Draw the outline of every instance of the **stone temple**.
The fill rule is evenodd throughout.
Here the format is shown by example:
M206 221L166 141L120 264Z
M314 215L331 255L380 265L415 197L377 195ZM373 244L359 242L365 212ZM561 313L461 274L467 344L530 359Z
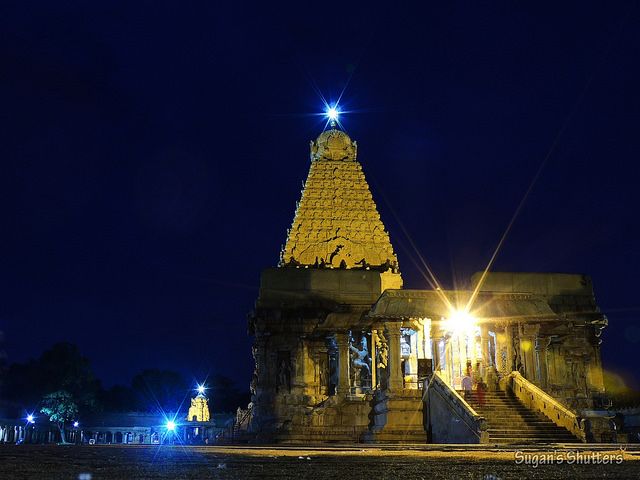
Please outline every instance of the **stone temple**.
M357 157L357 144L344 132L332 126L311 143L311 166L277 267L262 271L259 296L248 320L256 366L251 384L252 400L248 414L248 433L258 442L385 442L490 443L568 441L613 441L611 423L601 407L605 395L600 353L601 333L608 321L596 305L590 277L580 274L534 273L489 273L484 279L480 273L469 279L469 291L404 290L398 261Z

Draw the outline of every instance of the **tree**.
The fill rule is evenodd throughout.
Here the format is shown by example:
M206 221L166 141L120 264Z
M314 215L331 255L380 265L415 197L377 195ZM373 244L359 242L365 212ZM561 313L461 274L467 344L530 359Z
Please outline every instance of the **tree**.
M7 371L4 392L7 399L25 407L36 404L45 394L62 390L71 394L82 409L91 410L95 407L96 395L100 388L100 383L94 376L88 359L81 354L77 346L69 343L57 343L41 355L38 359L25 362L12 364Z
M98 398L101 406L106 412L131 412L139 409L136 394L131 387L120 385L116 385L112 387L101 391Z
M230 378L222 375L215 375L209 379L208 386L209 405L212 412L235 412L238 407L246 408L250 400L250 393L248 389L243 390L238 388L237 384Z
M70 393L80 406L90 410L94 408L96 395L100 388L100 383L95 377L91 368L89 359L81 354L77 346L73 344L64 342L56 344L50 349L44 352L39 361L41 372L45 377L43 382L47 392L62 390Z
M42 406L40 412L48 416L50 421L58 426L61 437L61 443L66 443L65 432L64 427L67 422L71 421L77 416L78 408L72 396L68 391L61 390L45 395L42 400Z

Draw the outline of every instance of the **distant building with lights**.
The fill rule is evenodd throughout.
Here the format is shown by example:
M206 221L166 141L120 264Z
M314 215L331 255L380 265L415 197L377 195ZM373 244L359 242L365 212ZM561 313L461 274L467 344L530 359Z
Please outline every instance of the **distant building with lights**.
M602 407L605 397L600 351L601 335L608 321L596 304L590 277L580 274L494 272L471 277L469 290L404 290L398 261L357 157L357 144L343 131L333 126L311 142L311 166L277 267L262 271L258 300L249 320L255 366L247 432L252 438L268 442L350 441L472 443L615 441L611 417Z
M92 414L81 418L76 422L69 422L65 429L65 437L69 443L84 444L171 444L199 445L215 443L222 438L230 438L233 434L234 416L226 413L210 415L208 400L202 391L192 398L188 412L163 414L134 412L124 413L106 413ZM15 419L2 418L0 414L0 443L54 443L60 441L60 435L57 426L50 423L46 417L36 415L29 418Z

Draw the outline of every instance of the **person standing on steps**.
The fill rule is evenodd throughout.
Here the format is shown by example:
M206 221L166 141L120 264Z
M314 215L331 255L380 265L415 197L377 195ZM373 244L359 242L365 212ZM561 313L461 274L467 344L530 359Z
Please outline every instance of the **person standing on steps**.
M470 376L468 372L463 378L462 381L462 387L464 394L464 398L465 400L469 400L471 396L473 384L471 376Z

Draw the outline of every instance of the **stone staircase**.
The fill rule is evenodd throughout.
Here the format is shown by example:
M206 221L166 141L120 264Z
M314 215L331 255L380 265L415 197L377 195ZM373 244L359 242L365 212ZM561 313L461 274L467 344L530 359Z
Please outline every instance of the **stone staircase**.
M488 425L489 443L514 444L539 443L575 443L580 442L574 435L564 428L558 426L542 414L528 409L517 400L510 392L496 391L485 391L483 405L479 404L475 390L467 401L476 411L486 419Z

